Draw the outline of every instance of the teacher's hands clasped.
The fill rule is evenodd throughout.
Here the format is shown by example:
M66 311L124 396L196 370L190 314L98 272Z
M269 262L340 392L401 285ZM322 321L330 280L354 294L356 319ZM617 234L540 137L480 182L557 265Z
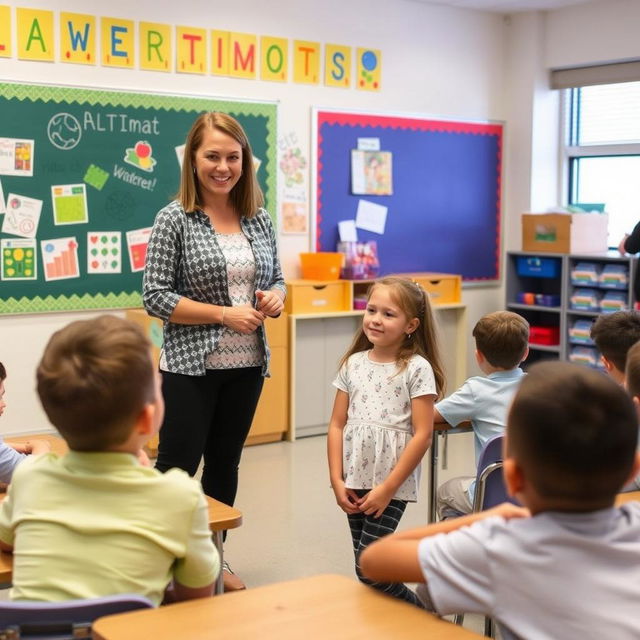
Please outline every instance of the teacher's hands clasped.
M261 311L255 309L248 305L224 307L223 324L236 332L244 334L249 334L255 331L259 326L263 324L266 315Z
M284 307L283 299L276 291L270 290L268 291L256 290L256 296L258 303L258 310L262 312L265 316L276 317L283 311Z

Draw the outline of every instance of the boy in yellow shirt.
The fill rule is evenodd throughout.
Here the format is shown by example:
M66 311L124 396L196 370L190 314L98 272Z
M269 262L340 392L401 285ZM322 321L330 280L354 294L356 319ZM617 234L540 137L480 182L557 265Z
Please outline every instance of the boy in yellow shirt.
M37 371L37 390L47 416L67 442L70 451L61 457L51 453L25 460L16 470L6 498L0 508L0 549L14 551L12 599L55 601L128 593L141 594L160 605L169 586L174 600L211 596L219 568L219 557L210 537L206 502L199 484L182 471L174 469L165 474L139 464L137 452L159 429L164 411L159 375L153 363L150 343L135 324L107 314L94 320L74 322L51 336Z

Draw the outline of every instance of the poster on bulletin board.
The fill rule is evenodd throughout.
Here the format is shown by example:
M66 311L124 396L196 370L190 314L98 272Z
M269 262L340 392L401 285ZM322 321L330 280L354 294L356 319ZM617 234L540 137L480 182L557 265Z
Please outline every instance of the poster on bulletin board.
M460 274L466 282L482 284L494 283L500 279L501 168L503 127L501 123L437 120L430 117L385 115L314 109L315 154L313 172L313 250L334 252L345 228L361 242L376 241L381 274L427 271ZM381 177L368 177L367 158L375 159L371 166ZM388 159L387 168L381 160L383 152ZM362 152L364 146L376 151Z
M266 206L272 216L276 216L276 104L185 96L9 83L0 83L0 313L29 313L91 309L111 309L141 306L141 285L148 238L156 213L170 201L178 188L185 138L195 118L204 111L223 111L234 116L242 124L251 142L258 179L265 194Z

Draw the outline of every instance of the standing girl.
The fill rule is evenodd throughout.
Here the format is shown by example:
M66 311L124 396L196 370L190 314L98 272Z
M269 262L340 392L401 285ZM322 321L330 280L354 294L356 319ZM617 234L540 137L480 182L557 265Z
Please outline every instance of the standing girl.
M421 461L432 440L434 400L443 394L444 377L435 336L434 319L428 297L418 284L402 278L388 277L378 281L371 287L362 326L341 362L340 370L333 384L337 390L328 436L328 455L331 484L338 504L347 514L353 541L356 573L361 581L389 594L415 604L420 604L414 592L403 584L373 583L362 576L359 564L360 553L376 539L395 531L408 501L416 501Z

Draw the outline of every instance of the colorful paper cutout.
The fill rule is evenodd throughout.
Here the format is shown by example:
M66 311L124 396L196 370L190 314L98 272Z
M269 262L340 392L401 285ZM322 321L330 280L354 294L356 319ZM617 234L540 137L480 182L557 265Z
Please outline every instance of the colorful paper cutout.
M149 70L169 72L173 70L172 41L172 26L165 24L145 22L139 22L139 46L140 68L145 70Z
M1 264L1 276L2 280L37 280L37 264L36 241L32 239L2 239L0 242Z
M96 24L95 17L91 15L61 12L60 17L60 58L62 62L90 65L96 65Z
M88 222L88 214L86 190L85 184L74 184L70 185L59 185L51 187L54 221L54 225L76 224Z
M99 232L87 232L87 273L92 274L102 274L121 273L121 232L117 231Z
M102 190L108 179L110 174L106 171L96 165L90 164L83 178L84 182L98 190Z
M74 278L79 277L79 271L77 253L78 245L75 237L68 237L40 241L45 280L49 281Z
M150 143L146 141L138 140L133 148L127 148L123 159L127 163L135 167L143 170L147 172L152 172L157 162L152 156L152 147Z
M21 8L17 7L17 30L18 58L23 60L54 61L54 16L53 11Z

